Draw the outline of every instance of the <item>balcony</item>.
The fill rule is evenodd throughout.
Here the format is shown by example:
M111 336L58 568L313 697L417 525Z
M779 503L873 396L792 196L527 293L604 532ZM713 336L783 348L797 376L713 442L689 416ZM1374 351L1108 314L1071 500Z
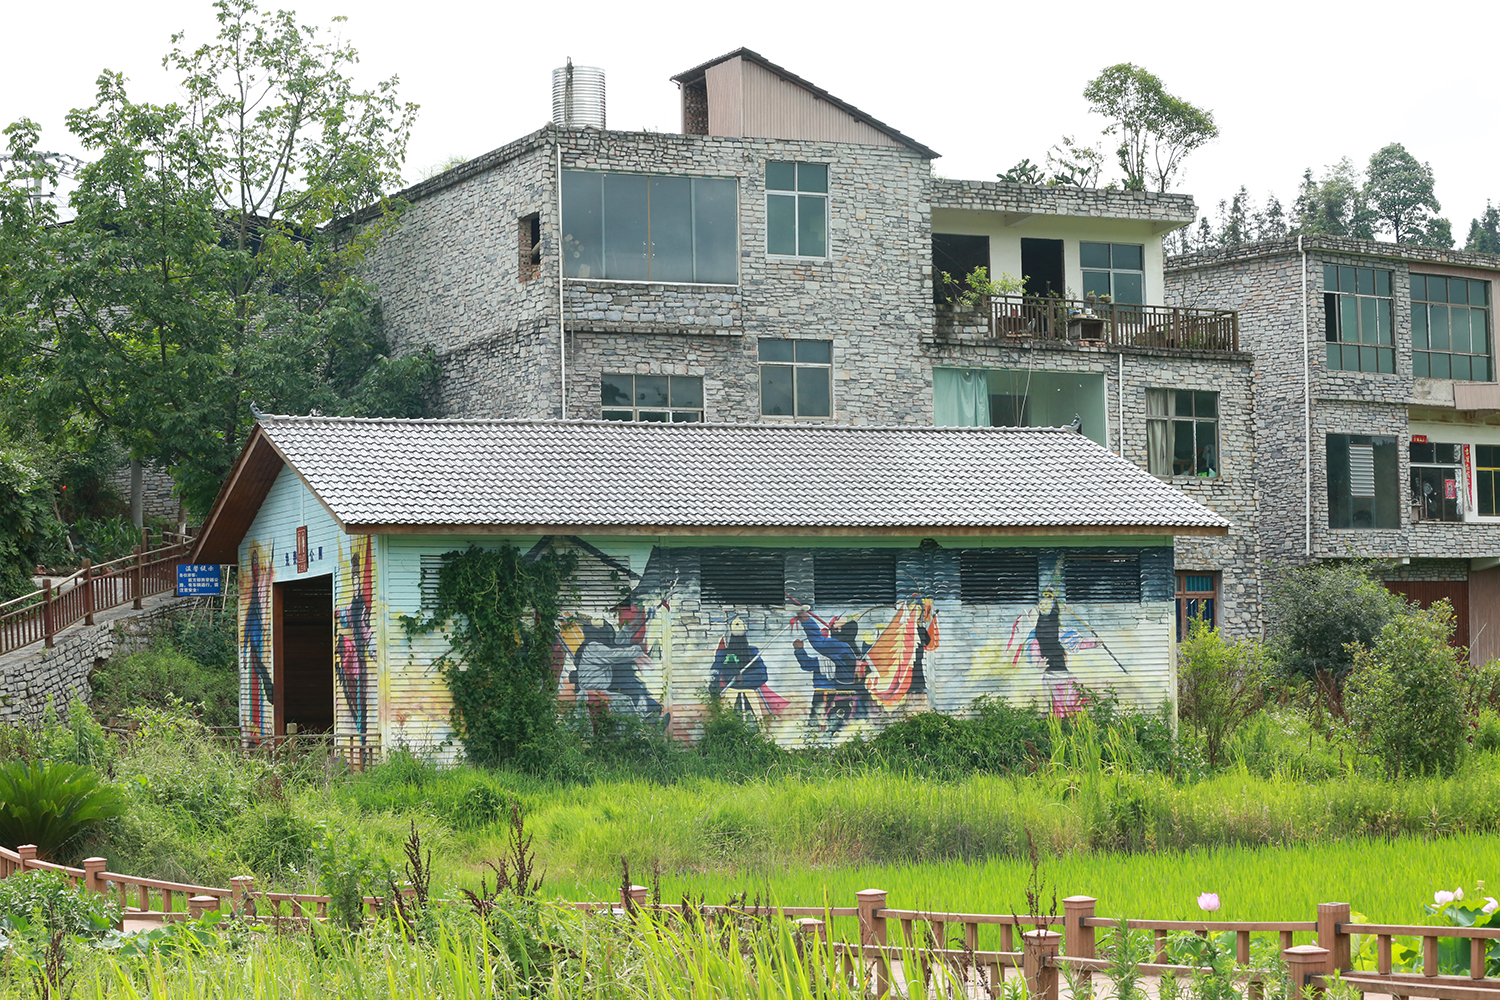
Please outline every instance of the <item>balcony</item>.
M1237 311L1176 307L1102 303L1048 297L1000 295L974 307L939 305L935 335L948 340L980 340L1022 343L1049 342L1115 348L1136 348L1225 353L1239 351Z

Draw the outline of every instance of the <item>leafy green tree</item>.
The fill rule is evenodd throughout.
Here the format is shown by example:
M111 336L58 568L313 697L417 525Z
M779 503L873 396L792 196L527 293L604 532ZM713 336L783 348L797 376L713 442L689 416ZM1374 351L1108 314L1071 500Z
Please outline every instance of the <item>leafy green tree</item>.
M1434 176L1430 165L1419 162L1399 143L1392 143L1375 152L1370 159L1365 187L1365 197L1382 231L1388 231L1395 242L1422 245L1443 245L1440 240L1447 239L1446 246L1452 247L1451 225L1435 216L1441 207L1434 194Z
M1098 145L1086 146L1079 143L1071 136L1065 136L1049 150L1046 159L1050 175L1047 182L1052 185L1084 187L1098 187L1105 164L1105 157Z
M1279 199L1274 193L1269 195L1265 208L1257 215L1257 238L1266 240L1284 238L1288 233L1288 225L1285 211Z
M1311 168L1306 169L1292 211L1296 232L1308 235L1344 236L1365 239L1374 239L1374 217L1366 202L1365 188L1353 163L1347 157L1325 169L1321 180L1314 180Z
M1467 731L1464 721L1460 665L1461 650L1451 645L1455 614L1444 599L1427 609L1416 609L1388 620L1371 645L1355 647L1354 668L1346 684L1346 704L1350 719L1391 775L1451 774L1461 758Z
M1500 209L1488 202L1481 217L1472 220L1464 249L1467 251L1500 254Z
M1327 684L1341 682L1353 665L1353 655L1348 648L1350 644L1368 645L1405 606L1403 599L1387 589L1359 563L1330 562L1284 569L1271 578L1265 593L1268 616L1268 637L1284 670Z
M4 319L13 411L46 428L77 415L118 436L134 458L154 460L172 470L190 510L208 508L253 419L253 409L375 416L419 416L437 367L430 354L393 358L380 332L375 291L358 276L368 248L397 220L397 207L381 200L397 184L415 108L396 99L395 78L360 92L346 76L357 55L347 44L329 42L285 12L261 13L252 0L219 0L217 38L196 48L184 48L179 34L164 64L182 75L185 103L157 105L132 101L119 74L100 75L95 104L68 115L68 128L90 154L70 201L76 218L61 226L49 205L4 215L19 243L0 258L5 297L16 308ZM25 122L10 129L13 189L23 170L45 170L35 156L36 129ZM381 209L367 226L341 229L334 222L372 203Z
M1111 121L1104 134L1120 136L1117 154L1127 189L1167 191L1185 156L1218 136L1218 130L1211 111L1200 108L1166 91L1159 77L1129 62L1107 67L1085 87L1083 95L1095 111Z
M1260 643L1249 639L1227 639L1200 617L1191 623L1188 637L1179 645L1179 709L1181 720L1202 734L1211 768L1220 765L1225 741L1262 706L1267 675L1267 661Z

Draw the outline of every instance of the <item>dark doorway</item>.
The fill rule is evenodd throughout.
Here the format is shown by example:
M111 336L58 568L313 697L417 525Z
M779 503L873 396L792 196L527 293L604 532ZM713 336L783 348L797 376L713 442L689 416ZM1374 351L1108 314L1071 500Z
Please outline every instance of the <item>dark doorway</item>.
M1041 297L1051 295L1062 297L1067 296L1064 275L1064 263L1063 240L1022 238L1021 243L1022 272L1025 277L1024 291L1027 296Z
M938 303L949 302L953 291L945 286L940 274L946 272L962 285L966 277L978 267L984 267L988 274L990 265L990 242L988 236L980 236L934 233L932 239L932 256L934 301Z
M274 726L276 735L285 735L288 724L295 724L299 733L332 732L334 725L334 651L333 576L326 575L300 581L276 584L274 604L277 619L275 626Z

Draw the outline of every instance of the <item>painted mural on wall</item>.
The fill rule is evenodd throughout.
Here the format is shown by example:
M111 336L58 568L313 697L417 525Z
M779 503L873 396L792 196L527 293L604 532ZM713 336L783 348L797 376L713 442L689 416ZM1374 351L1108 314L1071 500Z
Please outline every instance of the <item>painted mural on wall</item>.
M261 735L270 735L273 729L274 671L272 633L272 587L274 575L274 546L252 541L248 544L244 564L246 571L240 582L238 597L241 628L239 639L239 654L242 683L241 690L247 692L246 704L242 706L242 725Z
M340 730L362 735L369 732L371 693L377 682L376 638L374 610L376 590L376 572L373 554L374 536L349 536L347 549L341 539L335 614L335 658L337 709Z
M740 712L782 743L828 742L872 730L906 714L922 711L963 712L981 694L1069 713L1081 707L1080 688L1114 688L1123 703L1154 707L1169 694L1172 613L1170 548L1143 550L1141 599L1133 602L1069 601L1064 594L1061 551L1040 552L1036 597L1025 602L974 602L961 592L956 551L897 550L893 597L885 601L818 601L814 550L786 549L785 594L775 604L723 601L704 594L699 560L733 558L733 551L656 547L638 574L621 558L593 549L597 561L612 568L612 588L600 588L562 633L558 653L561 696L595 702L664 722L674 734L690 735L701 721L709 698Z

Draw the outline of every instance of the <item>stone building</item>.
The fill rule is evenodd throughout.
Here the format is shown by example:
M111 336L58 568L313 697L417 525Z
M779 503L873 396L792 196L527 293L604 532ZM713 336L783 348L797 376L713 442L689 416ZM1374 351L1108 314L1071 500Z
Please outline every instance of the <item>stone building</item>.
M1317 235L1246 245L1217 255L1174 258L1166 268L1167 298L1183 305L1209 304L1238 311L1241 346L1253 356L1253 465L1259 491L1257 525L1264 565L1359 557L1388 561L1387 586L1425 604L1447 597L1458 615L1456 642L1470 647L1476 661L1500 656L1500 629L1490 627L1500 613L1500 511L1495 491L1500 475L1500 384L1496 384L1493 307L1500 257Z
M1227 536L1184 539L1176 548L1178 614L1205 613L1239 633L1258 629L1254 363L1238 343L1235 314L1211 299L1168 308L1161 237L1197 216L1190 196L943 179L931 170L935 151L751 51L741 49L673 77L683 99L681 133L629 132L553 124L411 188L399 228L381 240L370 261L390 339L401 351L431 346L443 361L436 411L445 417L926 425L1078 426L1092 440L1176 485L1232 523ZM967 276L981 266L991 280L1014 276L1007 295L971 295Z

